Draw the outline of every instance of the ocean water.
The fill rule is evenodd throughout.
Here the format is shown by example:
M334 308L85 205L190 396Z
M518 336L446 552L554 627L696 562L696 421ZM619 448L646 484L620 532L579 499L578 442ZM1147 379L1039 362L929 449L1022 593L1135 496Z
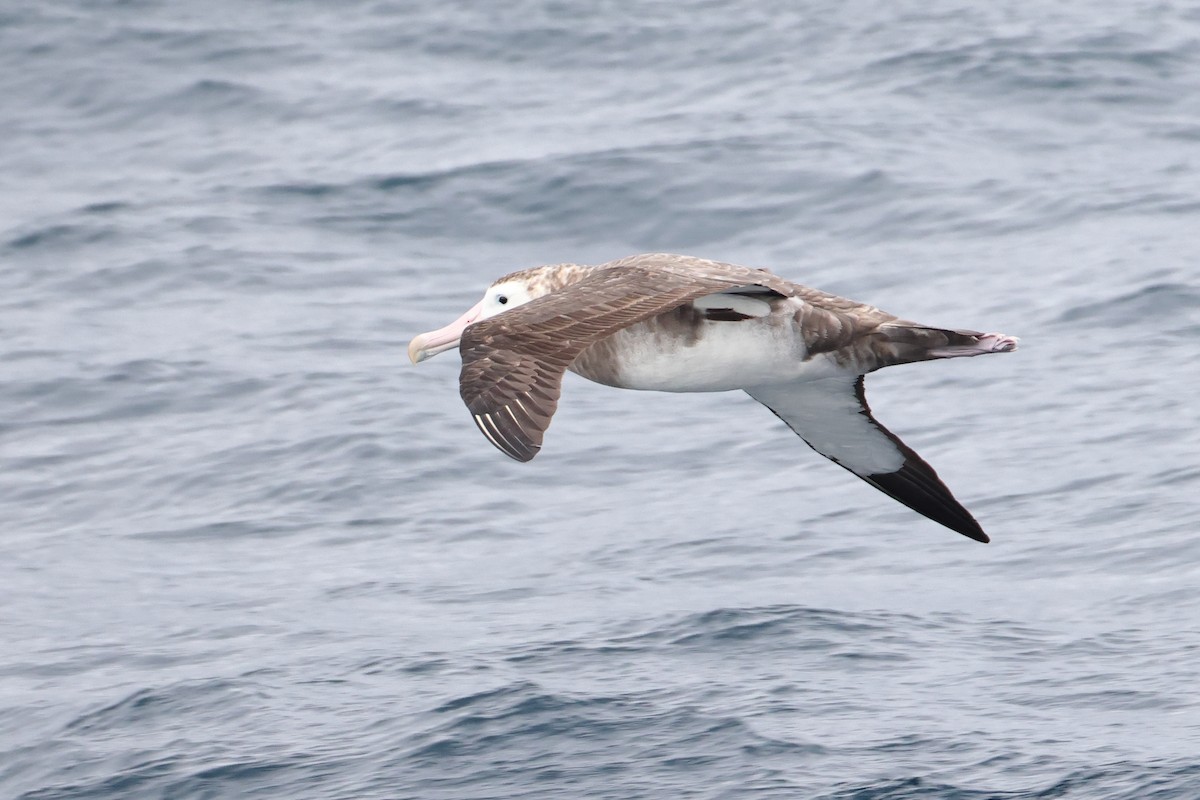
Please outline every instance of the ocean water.
M955 798L1200 798L1200 12L1190 3L753 2L216 2L9 0L0 9L0 798L37 798ZM541 263L595 263L643 251L675 251L752 265L925 322L1020 335L1017 354L886 369L867 380L876 415L931 462L994 538L983 547L915 515L816 455L742 394L674 395L615 391L571 376L541 456L522 466L483 440L458 398L455 353L413 368L404 355L409 338L454 319L500 274Z

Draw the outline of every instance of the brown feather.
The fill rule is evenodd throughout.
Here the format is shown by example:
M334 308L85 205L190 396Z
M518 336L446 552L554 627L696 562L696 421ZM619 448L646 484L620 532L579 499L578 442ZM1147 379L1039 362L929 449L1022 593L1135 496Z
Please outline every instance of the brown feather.
M512 458L526 462L535 456L558 403L563 374L583 351L628 326L671 311L703 296L740 287L757 286L781 296L804 299L802 324L810 355L844 347L847 342L896 318L872 307L792 283L766 271L678 255L650 254L627 258L594 267L564 265L552 270L528 270L508 276L538 281L553 281L554 290L530 302L467 327L460 342L463 365L460 377L460 393L477 424L490 441Z

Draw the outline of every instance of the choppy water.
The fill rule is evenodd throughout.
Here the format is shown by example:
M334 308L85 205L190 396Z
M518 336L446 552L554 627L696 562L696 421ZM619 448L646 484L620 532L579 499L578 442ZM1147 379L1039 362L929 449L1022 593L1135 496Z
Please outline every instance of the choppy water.
M1188 3L722 3L112 2L10 0L0 11L0 796L18 798L1007 798L1197 798L1200 786L1200 14ZM456 317L496 275L536 263L596 261L663 249L751 264L927 322L1021 335L1019 354L891 369L870 379L876 414L928 458L994 537L982 547L923 520L818 457L747 397L621 393L568 376L564 403L540 458L520 466L488 447L458 401L453 353L413 369L403 354L409 337Z

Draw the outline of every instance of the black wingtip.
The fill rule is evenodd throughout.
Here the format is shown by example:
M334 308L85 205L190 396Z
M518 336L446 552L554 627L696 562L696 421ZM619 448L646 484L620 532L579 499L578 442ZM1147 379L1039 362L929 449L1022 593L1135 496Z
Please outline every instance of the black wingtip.
M990 539L967 509L959 503L927 464L911 457L897 472L860 476L869 483L913 510L950 529L980 543L989 543Z
M959 533L977 542L987 544L991 541L989 536L984 532L977 522L972 528L965 528L946 525Z

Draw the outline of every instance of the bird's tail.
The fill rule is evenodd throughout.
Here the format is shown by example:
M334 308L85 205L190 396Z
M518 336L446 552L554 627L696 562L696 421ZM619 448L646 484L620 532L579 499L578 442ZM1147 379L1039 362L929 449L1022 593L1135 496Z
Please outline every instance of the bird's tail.
M967 357L1002 352L1010 352L1017 349L1019 339L1004 334L934 328L910 323L897 322L882 325L878 331L885 336L892 352L891 365L944 358Z

